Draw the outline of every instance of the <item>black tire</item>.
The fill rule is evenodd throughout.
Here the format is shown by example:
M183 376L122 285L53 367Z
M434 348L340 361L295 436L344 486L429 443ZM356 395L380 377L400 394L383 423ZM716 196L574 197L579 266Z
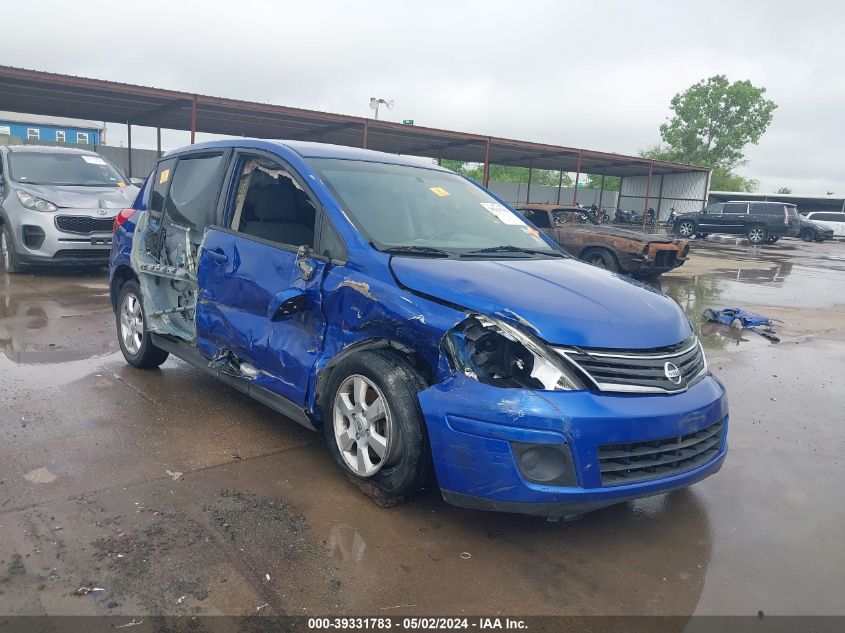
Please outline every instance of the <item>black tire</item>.
M120 287L117 303L117 309L115 313L118 341L125 360L131 365L140 369L150 369L159 367L167 358L170 353L155 346L152 342L146 326L146 316L144 311L140 288L136 280L129 280ZM140 336L140 344L135 352L127 348L122 331L121 313L124 308L125 301L130 295L138 302L141 319L142 332Z
M814 238L814 241L820 243L822 243L824 240L821 238Z
M693 237L696 233L696 226L694 220L682 220L675 225L675 233L682 237L689 238Z
M324 436L330 453L337 464L359 487L366 491L373 485L379 495L372 495L380 504L391 505L403 501L406 497L425 488L431 477L431 459L429 443L417 394L427 386L422 377L400 356L385 350L374 350L355 354L341 361L332 371L322 403ZM385 461L375 473L369 476L361 476L344 461L335 433L335 403L342 385L353 376L364 376L379 389L385 400L393 434Z
M767 242L769 237L767 228L760 224L754 224L747 229L746 236L749 242L755 245L759 245Z
M778 235L776 236L772 236L768 238L766 242L769 244L773 244L777 242L778 242L781 237L782 236Z
M584 250L581 254L580 259L594 266L608 270L612 272L619 272L619 266L618 260L614 253L606 248L596 247L591 247Z
M4 268L7 273L12 274L18 273L22 271L21 266L18 261L11 232L5 223L0 228L0 240L2 240L0 259Z
M810 229L803 229L800 234L801 239L806 242L810 242L814 241L815 237L814 232Z

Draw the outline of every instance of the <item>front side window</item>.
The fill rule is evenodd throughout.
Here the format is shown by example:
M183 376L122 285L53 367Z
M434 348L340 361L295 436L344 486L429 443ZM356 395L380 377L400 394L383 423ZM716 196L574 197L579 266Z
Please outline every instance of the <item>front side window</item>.
M174 223L193 228L203 228L209 223L213 213L222 178L223 153L183 157L178 160L174 172L168 174L168 179L172 179L165 200L164 209L166 214Z
M420 167L338 159L310 159L311 163L320 173L325 184L329 187L359 230L380 250L400 249L433 250L456 256L481 251L513 251L521 254L561 256L560 252L547 244L538 231L479 187L452 173Z
M709 214L718 214L723 213L724 203L715 203L710 205L709 205L703 209L701 213L706 215Z
M306 193L291 173L282 167L257 158L247 158L241 161L231 217L231 228L244 234L282 244L314 247L316 210Z
M112 187L125 185L125 178L118 170L101 156L69 153L31 152L11 152L9 158L10 175L13 180L22 184L67 185Z
M729 203L724 205L722 213L729 214L746 214L749 206L745 203Z
M40 140L40 130L35 128L27 128L27 140Z

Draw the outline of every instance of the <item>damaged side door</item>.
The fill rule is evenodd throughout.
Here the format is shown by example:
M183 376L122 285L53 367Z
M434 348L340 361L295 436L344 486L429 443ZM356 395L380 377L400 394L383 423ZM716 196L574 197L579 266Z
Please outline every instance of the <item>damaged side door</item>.
M305 404L311 369L321 349L325 330L320 291L326 261L313 253L320 206L298 175L277 157L256 152L237 151L232 159L219 226L212 226L206 233L198 261L199 297L196 312L197 347L219 370L242 376L298 405Z
M213 219L229 150L191 152L162 160L158 163L153 179L149 211L141 216L137 225L131 251L131 266L139 278L147 321L147 328L154 333L176 337L192 343L195 338L194 318L197 295L197 256L204 232Z

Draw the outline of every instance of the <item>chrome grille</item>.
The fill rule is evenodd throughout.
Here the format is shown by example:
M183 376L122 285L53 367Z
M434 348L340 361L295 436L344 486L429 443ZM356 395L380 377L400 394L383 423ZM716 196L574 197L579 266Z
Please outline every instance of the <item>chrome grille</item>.
M649 350L616 350L577 348L555 348L557 352L567 359L585 375L598 390L610 392L661 393L683 391L703 377L706 372L706 363L703 351L696 337L692 336L681 343L671 346ZM678 371L677 382L670 377L676 369Z
M106 218L98 218L83 216L56 216L55 222L58 229L65 232L81 234L102 233L111 233L113 227L114 217Z
M604 445L599 447L598 452L602 486L609 486L627 484L679 474L690 471L715 459L720 450L725 430L725 418L699 431L679 436L656 440Z

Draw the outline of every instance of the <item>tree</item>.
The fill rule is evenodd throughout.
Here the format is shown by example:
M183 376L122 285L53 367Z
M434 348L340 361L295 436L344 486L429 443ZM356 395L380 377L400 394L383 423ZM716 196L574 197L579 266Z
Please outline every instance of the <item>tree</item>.
M792 189L789 187L780 187L776 192L778 194L783 194L785 195L792 194Z
M756 190L759 184L757 180L743 177L721 166L711 167L710 189L714 191L725 191L752 192ZM667 148L658 145L639 152L640 157L656 160L667 161L675 161L679 160L673 152Z
M620 180L618 177L610 176L605 176L604 181L604 191L619 191L620 184ZM601 186L601 175L587 175L585 186L588 189L600 190Z
M743 149L748 143L757 144L771 122L776 104L764 97L766 89L753 86L749 80L730 83L725 75L717 75L693 85L685 91L674 96L671 101L672 118L660 126L660 133L670 155L681 161L714 168L719 167L728 172L743 164L744 158Z

